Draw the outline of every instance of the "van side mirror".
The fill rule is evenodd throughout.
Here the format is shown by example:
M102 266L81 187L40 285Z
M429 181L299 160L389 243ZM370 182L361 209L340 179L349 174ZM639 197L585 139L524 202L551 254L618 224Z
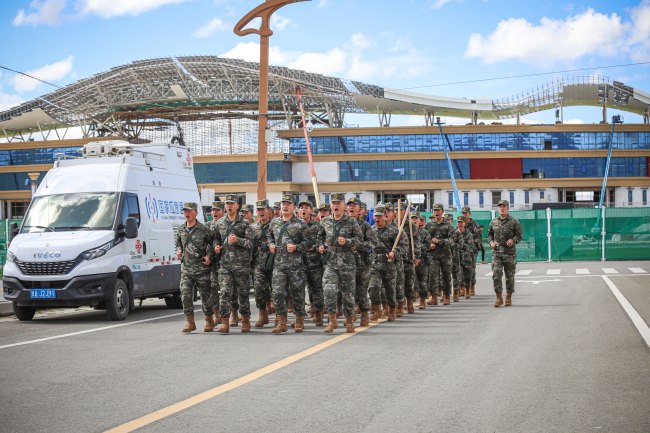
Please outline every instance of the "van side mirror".
M124 233L126 238L128 239L132 239L137 237L138 235L138 230L136 218L130 217L126 219L126 221Z
M10 225L10 239L13 239L19 232L18 224L16 222L12 222Z

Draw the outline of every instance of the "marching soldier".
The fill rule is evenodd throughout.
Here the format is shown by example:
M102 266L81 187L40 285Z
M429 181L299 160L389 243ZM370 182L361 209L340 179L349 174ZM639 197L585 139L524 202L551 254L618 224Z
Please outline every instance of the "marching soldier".
M270 250L268 243L268 233L270 229L270 224L272 212L267 199L257 201L256 206L258 221L252 224L251 227L255 233L254 264L253 274L254 276L254 293L256 305L259 311L259 317L254 326L260 328L269 323L268 314L268 307L271 301L271 289L272 267L267 265Z
M416 269L420 263L421 256L420 237L415 222L409 219L405 224L403 230L408 245L408 249L403 256L404 292L407 308L407 312L410 314L414 313L414 303L418 287L418 283L416 273ZM408 203L403 203L401 207L403 212L408 208ZM400 211L399 220L405 216ZM413 246L411 246L411 239L413 239Z
M321 204L318 210L319 210L319 221L331 215L331 210L329 206L327 204L323 203L324 204Z
M336 193L331 195L331 203L332 215L323 219L321 223L325 233L326 244L319 246L319 252L325 255L325 268L323 276L323 283L326 307L328 311L329 323L324 332L330 333L338 327L336 312L337 306L337 295L340 289L342 295L346 332L353 333L355 328L352 319L354 308L354 296L356 273L356 265L353 251L360 247L361 230L356 220L344 213L345 197L343 193Z
M308 241L309 246L305 250L303 257L305 265L308 293L312 317L316 326L323 326L323 318L324 298L322 281L323 271L321 256L318 251L318 247L324 243L325 239L325 234L319 222L312 217L313 205L308 199L299 203L299 215L307 225L304 236Z
M429 263L427 263L427 257L426 253L431 242L429 233L424 228L425 220L418 210L413 216L412 220L417 231L420 241L415 247L420 250L420 260L415 269L416 273L417 289L420 299L419 309L426 309L428 292L428 279Z
M430 270L430 276L433 280L433 286L434 296L437 296L438 288L440 285L440 279L442 279L443 295L443 305L450 305L450 301L452 279L451 274L453 265L449 239L453 232L453 227L443 217L444 207L439 203L433 205L434 219L426 224L425 228L429 233L431 237L431 242L428 253L430 256L432 263Z
M477 252L483 249L482 240L483 227L471 218L471 209L468 207L462 207L462 214L466 219L465 225L466 229L472 236L476 245ZM476 261L478 257L474 256L472 264L472 275L470 285L470 295L475 295L476 273ZM483 264L484 262L484 251L483 253Z
M249 297L251 268L250 264L254 238L254 232L247 220L238 214L239 206L235 194L227 194L225 200L226 215L216 222L216 231L219 236L215 240L215 253L221 253L219 276L219 283L221 290L220 303L221 326L217 332L228 333L230 328L229 319L233 297L238 297L239 311L242 316L242 325L241 332L246 333L250 332L250 304Z
M452 257L452 276L453 298L453 302L458 302L459 296L464 296L464 293L461 293L461 274L462 272L460 262L458 239L458 231L453 226L453 216L450 212L443 215L452 227L452 232L450 236L450 249Z
M505 305L509 307L512 303L512 295L515 289L516 253L516 246L522 239L522 230L521 225L516 218L509 216L509 202L505 200L498 201L499 217L492 220L488 229L488 240L493 251L492 261L493 273L493 284L496 295L495 307L499 307L503 304L502 291L503 290L502 281L503 275L505 270L506 290L507 291Z
M457 246L459 254L459 263L461 268L459 276L459 284L461 291L464 291L466 300L471 298L470 286L474 262L473 260L476 256L476 249L475 240L472 233L466 228L466 217L462 215L457 217L457 233L456 237L457 241Z
M293 302L293 307L296 320L294 328L295 332L302 332L304 328L305 304L305 285L306 279L302 254L308 246L304 236L306 225L304 221L294 215L295 207L291 194L287 194L282 197L281 206L281 217L272 220L268 234L270 252L276 254L273 267L272 286L272 294L276 310L276 326L272 329L272 333L281 333L287 331L287 309L286 294L288 293Z
M220 322L219 304L220 302L220 289L218 281L218 274L220 254L216 254L213 250L213 258L210 270L210 285L212 297L212 303L215 317L213 322L217 323ZM211 212L212 218L206 225L210 231L213 240L217 237L216 230L216 221L223 216L223 203L219 201L212 202Z
M210 266L212 259L212 235L209 229L196 219L198 206L192 202L186 202L183 207L183 211L186 222L179 227L176 240L176 249L177 257L181 262L181 279L180 284L182 304L187 323L181 332L188 333L196 330L193 302L193 288L197 289L201 296L202 308L206 322L204 332L211 332L214 328L212 298L210 291Z
M279 202L274 202L273 210L273 214L272 218L280 217L281 203Z

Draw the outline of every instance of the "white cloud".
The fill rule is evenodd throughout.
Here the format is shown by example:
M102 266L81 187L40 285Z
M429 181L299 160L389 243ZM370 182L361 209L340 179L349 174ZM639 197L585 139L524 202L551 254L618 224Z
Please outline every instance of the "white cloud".
M361 33L356 33L352 35L351 40L352 47L364 49L368 48L372 45L372 41L363 34Z
M439 9L443 7L446 4L452 1L450 0L437 0L432 4L432 8L435 9Z
M494 32L486 36L479 34L471 34L465 56L467 58L478 58L489 64L510 60L516 60L531 64L551 66L554 62L566 62L578 59L586 55L597 54L612 56L618 54L624 47L624 38L628 25L615 13L609 16L588 9L581 14L569 17L565 20L556 20L543 17L539 25L535 25L522 18L511 18L500 22Z
M5 110L16 106L23 102L23 98L17 95L11 94L7 94L1 91L0 92L0 112Z
M182 3L189 0L80 0L80 8L83 15L90 14L99 16L105 18L109 18L126 15L138 15L165 5Z
M61 19L61 13L65 6L67 0L34 0L30 3L28 12L22 9L20 9L13 21L14 26L47 24L50 25L55 25L59 23Z
M25 73L45 81L55 82L64 78L72 72L73 66L73 57L69 56L68 58L51 64L45 65L37 69L28 71ZM32 78L22 75L15 75L12 80L16 92L20 93L32 91L43 83Z
M220 18L214 17L205 25L199 28L191 34L192 36L198 38L206 38L212 36L215 32L220 31L225 31L230 29L230 27L224 23Z
M260 48L260 44L253 42L240 42L232 49L227 52L222 54L221 57L239 59L252 62L259 62ZM281 51L279 47L275 46L271 46L269 50L269 63L272 65L277 65L284 66L286 63L286 54Z
M319 0L318 5L317 3L317 8L324 8L329 6L330 4L330 0Z
M291 20L276 13L271 16L271 29L281 31L285 29L290 23L291 25Z
M644 0L638 7L631 10L631 20L632 18L631 35L629 41L629 49L632 60L639 62L650 61L650 0Z
M340 48L334 48L328 51L320 53L314 52L302 53L286 65L290 68L298 69L310 72L326 75L340 76L346 72L349 60L349 54Z

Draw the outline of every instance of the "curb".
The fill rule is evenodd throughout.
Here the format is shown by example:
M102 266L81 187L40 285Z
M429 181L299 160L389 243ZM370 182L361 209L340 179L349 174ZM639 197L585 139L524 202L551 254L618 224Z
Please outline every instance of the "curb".
M0 317L5 316L9 316L14 314L13 311L12 302L4 301L0 301Z

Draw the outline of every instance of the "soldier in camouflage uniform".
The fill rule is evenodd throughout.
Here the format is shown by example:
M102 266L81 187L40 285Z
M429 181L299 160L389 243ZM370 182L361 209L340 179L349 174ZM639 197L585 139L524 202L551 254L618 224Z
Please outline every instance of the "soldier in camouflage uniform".
M461 284L460 284L462 273L460 262L458 233L457 229L453 225L453 215L450 213L445 213L444 216L445 220L452 226L452 232L450 236L450 247L452 258L452 274L453 302L458 302L461 288Z
M410 314L414 313L414 304L418 283L416 273L416 267L420 264L421 256L421 252L419 232L415 223L410 219L404 223L403 231L408 245L406 253L402 257L403 262L404 284L404 298L406 302L407 312ZM406 202L401 204L400 212L398 212L398 221L405 217L403 212L407 210L408 205ZM413 240L413 246L411 246L411 237ZM398 303L399 306L399 298Z
M271 287L272 269L267 269L267 260L269 256L268 235L269 234L272 212L267 199L257 201L256 206L258 221L252 224L251 227L255 233L254 250L254 265L253 269L254 281L254 292L256 305L259 311L259 316L258 320L255 324L255 328L260 328L269 323L268 314L268 308L271 301Z
M362 235L361 240L361 247L354 252L356 263L356 280L355 303L359 307L360 313L360 326L368 326L370 305L368 297L368 289L370 274L370 265L371 253L378 245L378 240L369 223L360 217L361 201L355 197L351 197L347 202L347 211L348 215L355 219L360 226Z
M499 217L492 220L488 229L488 240L493 251L492 259L493 277L493 284L496 295L495 307L499 307L503 304L502 291L502 278L505 270L506 290L507 291L505 305L509 307L512 303L512 295L515 289L516 255L516 246L522 239L522 230L521 225L517 219L509 215L509 202L505 200L498 201Z
M210 285L212 297L212 303L215 317L214 320L217 324L220 320L219 304L220 302L220 289L218 281L218 274L220 254L213 253L213 258L210 270ZM216 239L216 221L223 216L223 212L224 208L223 203L219 201L212 202L211 212L212 218L206 225L210 231L213 239Z
M310 246L307 247L303 255L305 265L308 293L312 317L316 326L323 326L323 318L324 298L322 281L323 271L321 256L318 251L318 246L324 244L325 240L325 234L319 222L312 217L313 207L311 201L306 200L299 203L299 215L307 225L304 235Z
M280 217L281 205L281 203L279 202L274 202L273 210L273 214L272 218Z
M354 293L356 286L356 264L353 252L361 246L360 240L362 236L361 230L356 220L344 213L345 197L343 193L333 193L331 197L331 203L332 215L323 219L321 224L325 232L326 244L319 247L319 252L325 255L325 268L323 276L324 295L329 318L329 323L324 332L331 333L338 325L336 313L337 305L337 295L340 290L342 294L346 332L353 333L355 329L352 317L354 309Z
M471 209L468 207L462 207L462 214L466 219L465 225L466 229L472 236L476 245L477 252L482 249L482 238L483 228L475 221L471 217ZM472 265L472 275L470 284L469 288L470 290L470 295L475 295L476 273L476 264L477 257L474 255Z
M405 294L405 281L404 262L408 254L410 254L410 244L407 233L404 229L401 234L401 238L400 242L405 242L407 246L398 253L395 258L396 270L396 291L397 305L396 316L401 318L404 312ZM392 207L392 216L389 210L389 213L392 217L392 224L399 230L404 215L403 211L405 208L404 204L394 203ZM408 230L408 226L404 225L403 228Z
M471 232L466 228L466 217L462 215L457 217L457 226L456 243L459 254L459 261L461 269L459 276L459 285L466 299L470 299L471 297L470 287L472 274L472 269L476 255L476 247L475 240Z
M433 286L434 296L437 296L438 287L440 286L440 279L442 279L443 297L443 305L449 305L452 285L452 256L450 246L450 237L453 232L453 227L443 217L444 207L439 202L433 206L434 218L425 225L425 228L431 237L431 243L428 250L432 264L429 270L430 278L433 278Z
M251 269L250 264L255 235L248 221L238 214L238 206L237 197L233 194L227 194L225 200L226 215L217 221L216 225L215 252L221 253L219 276L219 284L221 289L220 304L221 326L217 331L228 334L230 327L229 320L233 296L238 296L239 310L242 316L242 325L241 332L246 333L250 332L250 303L249 298Z
M184 203L183 212L187 222L179 227L176 239L176 249L177 257L181 262L181 275L180 286L183 309L187 322L182 331L186 333L196 330L192 294L195 287L200 294L202 302L202 307L206 323L204 332L211 332L214 328L212 298L210 291L209 275L212 258L212 235L209 229L196 219L198 206L192 202Z
M319 208L318 220L321 221L325 218L329 216L331 216L331 211L330 207L326 204L322 203Z
M272 285L272 294L276 310L276 326L272 329L272 333L281 333L287 331L287 309L286 294L288 293L293 302L293 307L296 320L294 327L295 332L302 332L304 328L305 304L305 286L306 280L303 254L306 249L313 248L315 245L309 245L304 236L307 226L305 222L294 214L295 206L291 195L287 194L282 197L281 206L281 217L272 219L268 236L268 240L270 251L276 254L273 268Z
M385 216L387 208L379 202L374 209L374 215L375 223L372 228L379 242L374 249L369 283L372 314L370 321L378 321L382 316L382 306L389 321L396 320L397 301L395 287L396 271L395 258L397 253L406 248L405 241L399 242L396 251L392 250L398 235L398 230L395 226L387 224Z
M416 246L420 251L420 260L416 266L417 288L420 298L419 309L426 309L428 292L428 278L429 265L426 260L427 256L426 253L428 250L431 240L429 233L424 228L425 220L418 210L413 216L412 221L414 222L420 241Z

